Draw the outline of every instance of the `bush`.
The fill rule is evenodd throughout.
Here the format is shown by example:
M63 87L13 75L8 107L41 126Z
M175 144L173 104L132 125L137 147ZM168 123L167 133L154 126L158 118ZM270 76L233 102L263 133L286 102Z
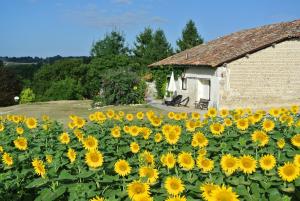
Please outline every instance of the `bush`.
M33 102L35 99L35 95L32 90L33 89L28 88L24 88L26 89L23 89L20 95L20 102L21 104Z
M103 101L103 104L108 105L115 104L113 105L126 104L134 104L143 103L144 101L146 86L145 82L135 73L127 69L121 69L114 71L110 71L110 70L105 73L107 76L103 78L102 87L102 92L100 95Z
M44 96L44 100L76 100L84 98L81 96L83 89L80 84L81 83L77 83L74 79L68 78L63 80L54 82L46 92L45 92Z
M4 68L5 67L0 67L0 106L7 106L15 104L14 99L14 97L20 94L21 88L21 84L14 73L8 69Z

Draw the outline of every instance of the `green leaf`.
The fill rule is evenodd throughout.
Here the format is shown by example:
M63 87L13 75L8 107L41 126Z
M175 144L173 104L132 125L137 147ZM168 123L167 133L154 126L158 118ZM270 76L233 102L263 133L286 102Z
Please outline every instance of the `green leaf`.
M63 170L60 174L58 178L58 180L76 180L76 176L70 174L67 170Z
M28 188L34 188L39 187L45 184L50 180L42 178L38 178L36 179L35 179L25 187Z

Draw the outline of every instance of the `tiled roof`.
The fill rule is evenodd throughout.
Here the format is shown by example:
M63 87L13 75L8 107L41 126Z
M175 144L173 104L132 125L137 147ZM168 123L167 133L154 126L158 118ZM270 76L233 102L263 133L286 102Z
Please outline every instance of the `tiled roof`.
M288 39L295 38L300 38L300 19L291 22L287 22L268 25L263 26L256 28L249 29L236 32L194 47L173 55L167 58L149 65L150 66L173 65L188 66L192 65L203 66L209 66L216 67L242 57L248 54L270 46L275 43L281 42Z

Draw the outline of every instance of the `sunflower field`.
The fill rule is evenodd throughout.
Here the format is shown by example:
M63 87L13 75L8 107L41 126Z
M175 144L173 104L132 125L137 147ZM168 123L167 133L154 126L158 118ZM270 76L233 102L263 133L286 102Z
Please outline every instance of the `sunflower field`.
M0 116L0 200L45 201L57 200L104 201L184 201L202 200L209 201L235 201L239 200L254 201L293 201L300 200L300 118L298 105L287 108L273 108L268 111L247 109L219 110L211 108L203 116L198 113L178 113L170 112L166 115L156 114L152 111L132 113L125 113L121 111L94 112L86 119L71 114L68 125L63 125L45 115L40 118L12 115Z

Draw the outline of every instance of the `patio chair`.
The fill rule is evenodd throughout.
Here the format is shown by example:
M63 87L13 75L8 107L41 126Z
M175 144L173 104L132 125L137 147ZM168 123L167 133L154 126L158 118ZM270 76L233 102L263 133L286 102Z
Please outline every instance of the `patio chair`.
M172 106L179 105L181 103L182 95L178 95L176 96L170 101L165 101L165 104L168 106Z
M180 102L178 106L184 106L184 107L187 107L188 104L190 99L189 97L187 97ZM185 103L184 102L185 102ZM184 104L183 103L184 103Z
M201 97L198 103L196 100L195 104L195 108L203 110L207 110L208 108L209 100L207 99L203 99Z

